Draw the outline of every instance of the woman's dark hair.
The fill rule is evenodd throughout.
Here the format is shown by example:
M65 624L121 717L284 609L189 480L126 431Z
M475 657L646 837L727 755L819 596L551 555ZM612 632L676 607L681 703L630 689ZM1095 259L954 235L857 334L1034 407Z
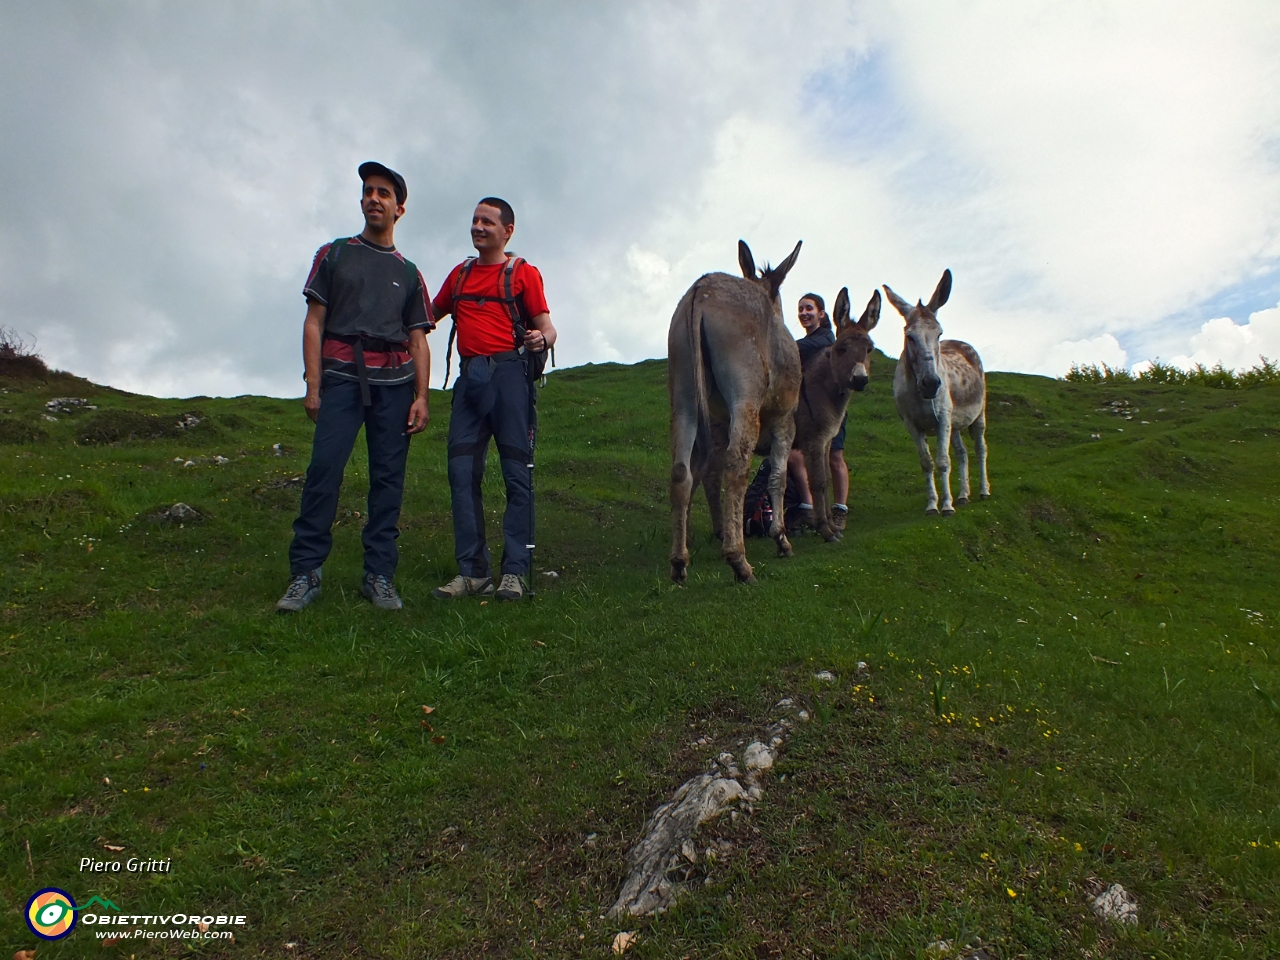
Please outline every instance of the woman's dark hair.
M825 303L822 297L815 293L807 293L800 298L801 301L807 299L813 302L818 309L821 316L820 329L831 329L832 327L830 319L825 310Z

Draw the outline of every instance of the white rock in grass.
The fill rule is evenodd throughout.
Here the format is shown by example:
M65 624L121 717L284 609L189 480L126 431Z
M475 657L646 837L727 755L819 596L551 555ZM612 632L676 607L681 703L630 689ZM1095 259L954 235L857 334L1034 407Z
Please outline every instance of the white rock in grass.
M837 678L834 673L829 670L823 670L814 674L814 679L826 683L835 683Z
M775 759L775 752L759 741L754 741L746 747L743 756L743 761L748 771L764 771L769 769L773 766Z
M1136 925L1138 921L1138 903L1136 898L1119 884L1113 884L1104 891L1089 900L1090 906L1095 915L1102 919L1109 920L1125 925Z
M682 848L701 824L713 819L746 797L746 792L736 780L703 774L685 782L669 802L659 806L646 824L645 836L631 851L628 857L629 874L617 900L608 913L612 917L623 915L646 916L665 909L674 901L678 886L667 876L683 857Z

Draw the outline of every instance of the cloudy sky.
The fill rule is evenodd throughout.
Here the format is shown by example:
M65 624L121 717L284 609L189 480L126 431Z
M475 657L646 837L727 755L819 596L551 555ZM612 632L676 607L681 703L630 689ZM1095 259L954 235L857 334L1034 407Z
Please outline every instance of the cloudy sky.
M927 297L945 266L956 274L952 299L940 315L947 335L973 342L990 368L1062 375L1074 361L1128 365L1151 358L1248 366L1280 350L1280 3L1260 2L837 2L418 3L81 1L0 4L0 324L31 337L51 364L126 389L163 395L301 394L301 287L316 247L360 230L358 162L374 157L404 173L411 194L396 240L434 288L468 251L468 215L480 195L504 195L518 211L513 249L543 269L563 365L662 357L672 308L700 273L736 269L735 241L746 238L758 260L781 260L799 238L805 247L783 293L790 325L799 294L849 286L858 305L882 282L908 298ZM875 339L891 355L902 345L899 319L887 313ZM432 336L438 385L443 366L444 330Z

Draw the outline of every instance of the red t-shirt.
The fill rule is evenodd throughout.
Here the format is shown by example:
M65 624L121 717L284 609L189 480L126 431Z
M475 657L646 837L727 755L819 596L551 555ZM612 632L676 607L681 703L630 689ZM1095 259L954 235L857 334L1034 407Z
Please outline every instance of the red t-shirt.
M460 356L487 356L515 349L514 335L510 313L502 300L502 273L506 263L482 264L477 260L473 264L460 293L493 298L480 302L473 300L460 300L454 304L454 289L462 264L454 267L432 301L433 308L440 315L453 313L457 324L457 343ZM530 319L549 310L545 297L542 278L537 268L525 262L516 267L512 277L512 294L520 300L524 317Z

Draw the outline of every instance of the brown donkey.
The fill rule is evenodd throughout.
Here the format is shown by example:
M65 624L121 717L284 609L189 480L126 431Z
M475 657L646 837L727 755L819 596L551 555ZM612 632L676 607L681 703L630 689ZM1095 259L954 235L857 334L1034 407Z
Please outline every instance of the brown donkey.
M904 347L894 376L894 397L898 412L916 444L926 481L926 515L953 515L948 447L954 450L962 481L956 505L968 504L970 494L968 456L960 433L968 427L980 472L979 495L984 500L990 495L985 436L986 387L982 363L976 350L968 344L957 340L940 340L941 328L935 312L948 301L953 279L949 269L945 271L927 306L919 301L914 308L885 285L885 295L906 321ZM941 504L934 483L934 460L930 455L926 434L936 433L938 438L936 463L943 487Z
M800 243L778 267L757 271L749 247L740 240L738 249L742 278L722 273L704 274L685 294L673 315L668 341L671 453L671 496L673 531L670 560L672 580L683 583L687 579L690 506L696 485L704 483L714 531L722 541L722 554L738 580L752 584L756 580L745 555L742 514L751 456L763 443L774 466L768 488L775 503L782 503L786 458L795 434L794 416L800 392L801 372L798 348L783 323L779 288L798 257ZM791 555L781 511L777 511L770 532L781 556ZM729 516L722 515L722 487Z
M847 287L840 290L835 303L833 317L837 333L835 342L812 356L804 366L800 401L796 413L796 446L803 451L813 505L813 520L818 532L828 541L841 539L832 522L831 506L828 494L830 482L829 458L831 443L846 413L852 391L862 392L869 381L871 352L875 347L868 333L878 324L881 306L879 290L874 292L859 321L851 322L849 293Z

